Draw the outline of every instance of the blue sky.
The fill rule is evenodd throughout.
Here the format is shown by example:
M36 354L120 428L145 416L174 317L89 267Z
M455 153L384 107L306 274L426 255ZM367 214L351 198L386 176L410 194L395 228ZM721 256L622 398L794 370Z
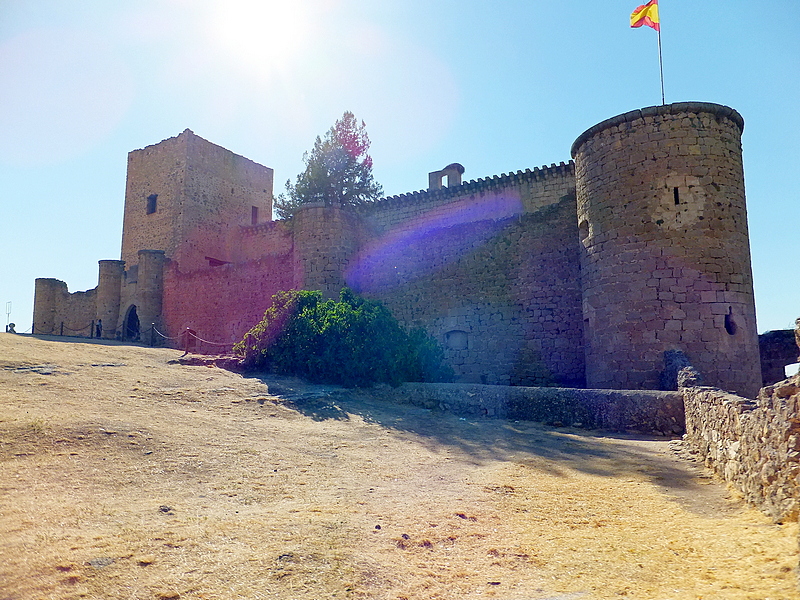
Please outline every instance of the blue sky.
M656 33L648 28L630 29L628 19L638 0L571 1L373 0L101 0L0 0L0 308L11 302L11 318L22 332L30 327L35 277L53 277L67 281L71 292L96 287L99 259L119 258L127 153L190 129L206 139L275 169L276 193L303 168L302 156L346 109L365 121L372 143L375 176L388 195L426 188L428 172L460 161L471 179L568 160L573 139L593 124L623 112L661 103ZM768 6L748 0L661 0L662 35L667 102L706 101L734 106L745 118L744 159L759 331L790 327L800 314L800 280L797 275L797 225L800 221L800 192L795 178L800 171L800 82L800 39L794 17L798 0L774 0Z

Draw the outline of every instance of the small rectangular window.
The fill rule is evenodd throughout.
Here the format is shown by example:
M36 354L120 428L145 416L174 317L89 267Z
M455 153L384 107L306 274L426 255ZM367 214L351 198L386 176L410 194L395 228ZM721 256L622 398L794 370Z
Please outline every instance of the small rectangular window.
M258 207L256 206L252 206L251 211L251 224L254 225L258 224Z
M679 188L674 186L673 190L673 194L674 202L675 205L679 205L680 203Z
M152 214L156 212L157 206L157 200L158 194L152 194L147 197L147 201L146 212L148 214Z

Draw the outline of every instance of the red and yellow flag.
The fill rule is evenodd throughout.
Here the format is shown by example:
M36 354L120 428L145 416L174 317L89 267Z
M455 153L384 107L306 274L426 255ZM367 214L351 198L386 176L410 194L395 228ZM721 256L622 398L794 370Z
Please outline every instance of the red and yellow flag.
M660 23L658 9L658 0L651 0L647 3L636 8L631 15L631 28L637 28L646 25L660 32Z

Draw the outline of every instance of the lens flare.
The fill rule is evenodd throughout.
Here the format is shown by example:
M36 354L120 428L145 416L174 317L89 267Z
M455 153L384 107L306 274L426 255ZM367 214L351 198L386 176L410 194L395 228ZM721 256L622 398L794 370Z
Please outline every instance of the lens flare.
M227 0L214 5L210 18L210 30L213 41L241 67L269 72L288 69L309 44L311 33L310 10L307 3L277 0Z
M464 199L433 209L411 221L404 223L368 245L350 265L345 275L347 285L359 292L368 292L404 284L429 274L478 249L508 225L510 218L521 214L523 209L519 196L506 195Z

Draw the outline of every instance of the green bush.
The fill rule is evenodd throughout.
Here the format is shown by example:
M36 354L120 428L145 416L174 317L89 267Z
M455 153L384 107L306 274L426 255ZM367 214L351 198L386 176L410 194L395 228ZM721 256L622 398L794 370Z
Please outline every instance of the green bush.
M264 317L233 349L244 358L244 366L249 369L268 369L277 373L296 375L315 382L336 383L351 387L363 387L378 383L397 385L404 381L447 381L452 379L452 370L444 364L442 348L421 329L406 331L380 302L359 297L347 288L341 292L339 301L323 300L320 291L296 291L282 292L273 296L273 305L265 313Z

